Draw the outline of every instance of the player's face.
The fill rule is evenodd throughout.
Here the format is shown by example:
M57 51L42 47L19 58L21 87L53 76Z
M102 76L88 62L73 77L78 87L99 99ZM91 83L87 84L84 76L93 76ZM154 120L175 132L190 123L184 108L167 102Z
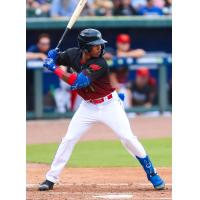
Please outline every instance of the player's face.
M43 39L42 37L38 43L38 46L41 52L47 52L49 50L50 46L50 42L49 38L43 37Z
M143 87L147 85L149 77L148 79L148 76L136 76L136 83L138 87Z
M122 0L122 4L125 6L129 6L131 4L131 0Z
M128 43L117 43L117 49L121 51L126 52L130 50L130 44Z
M94 45L96 46L92 46L92 48L90 52L91 57L99 57L101 53L102 47L101 45Z

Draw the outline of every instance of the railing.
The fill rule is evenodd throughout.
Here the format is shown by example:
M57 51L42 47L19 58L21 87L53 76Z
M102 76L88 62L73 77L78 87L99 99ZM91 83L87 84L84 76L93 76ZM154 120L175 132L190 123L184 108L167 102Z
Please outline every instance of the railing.
M171 110L171 106L168 105L167 79L167 69L168 65L172 63L171 54L164 54L160 55L148 55L142 58L137 59L129 58L119 58L115 57L111 60L107 62L110 67L118 67L118 66L123 64L128 66L129 70L134 70L143 65L147 66L150 69L157 69L158 71L158 77L159 81L158 88L158 106L152 106L151 108L139 107L134 107L130 109L127 109L126 112L139 112L158 111L162 112ZM73 113L72 112L68 112L64 114L54 113L56 112L48 113L44 113L43 110L43 79L42 81L43 73L43 66L42 68L43 62L41 61L28 61L27 64L27 68L33 70L34 76L34 112L27 112L27 119L37 118L53 118L72 117Z
M89 16L91 17L80 17L77 21L74 28L83 28L87 27L100 28L120 28L124 27L129 28L151 27L160 27L158 28L167 27L171 27L172 25L172 20L171 16L121 16L107 17L109 16L103 17L93 17ZM66 26L70 18L68 17L62 17L57 19L49 18L27 18L26 23L26 28L29 30L34 29L64 29Z

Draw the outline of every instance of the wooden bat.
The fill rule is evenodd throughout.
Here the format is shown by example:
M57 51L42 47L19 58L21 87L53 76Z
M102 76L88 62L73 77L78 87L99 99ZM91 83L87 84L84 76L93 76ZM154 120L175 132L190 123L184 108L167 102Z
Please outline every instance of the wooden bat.
M65 36L70 29L71 31L72 26L74 25L78 18L85 5L87 1L88 0L80 0L76 7L76 8L73 13L64 32L56 47L56 49L60 49L59 48Z

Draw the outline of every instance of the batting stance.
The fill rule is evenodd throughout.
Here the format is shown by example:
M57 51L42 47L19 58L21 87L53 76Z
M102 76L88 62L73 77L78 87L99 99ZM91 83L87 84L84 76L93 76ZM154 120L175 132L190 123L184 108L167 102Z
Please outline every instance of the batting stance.
M100 31L93 29L84 29L78 36L78 42L79 48L70 48L63 52L59 52L55 49L49 51L48 56L44 63L44 67L52 71L60 78L70 85L72 90L77 90L78 93L83 99L82 103L74 115L69 125L67 132L58 149L50 169L46 175L46 180L39 186L39 190L42 191L53 189L54 183L57 182L60 174L70 157L74 147L80 138L93 123L99 121L104 123L110 127L117 135L126 149L132 156L137 158L146 172L148 180L152 183L155 189L164 189L165 183L156 172L149 157L135 135L133 135L128 119L124 110L122 102L114 88L112 88L110 82L108 65L103 57L105 45L108 41L103 40ZM68 72L64 72L59 66L62 65L68 67Z

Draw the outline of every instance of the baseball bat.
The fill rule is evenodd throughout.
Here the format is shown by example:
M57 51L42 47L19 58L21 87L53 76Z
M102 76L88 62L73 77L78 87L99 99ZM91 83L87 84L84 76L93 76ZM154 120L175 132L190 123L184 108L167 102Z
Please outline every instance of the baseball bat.
M80 0L75 9L68 23L67 27L66 27L64 32L56 47L56 49L60 49L59 48L64 38L68 31L70 31L72 27L78 18L85 5L87 1L88 0Z

